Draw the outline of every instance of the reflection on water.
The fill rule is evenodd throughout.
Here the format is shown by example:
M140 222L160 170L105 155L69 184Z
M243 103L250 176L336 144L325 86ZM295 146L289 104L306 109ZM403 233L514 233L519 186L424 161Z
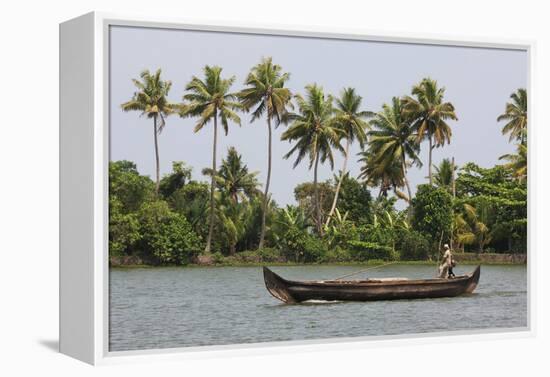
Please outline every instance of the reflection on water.
M264 287L262 269L258 267L170 268L112 269L110 275L110 351L294 340L315 339L372 335L392 335L457 330L527 327L526 266L482 266L480 283L473 294L452 298L366 302L310 302L292 305L284 304L272 297ZM357 266L299 266L295 267L273 267L274 271L289 279L303 280L332 278L357 270ZM435 267L422 265L408 266L392 265L385 268L368 271L368 277L405 276L411 278L434 277ZM455 270L457 275L469 272L474 266L461 266Z

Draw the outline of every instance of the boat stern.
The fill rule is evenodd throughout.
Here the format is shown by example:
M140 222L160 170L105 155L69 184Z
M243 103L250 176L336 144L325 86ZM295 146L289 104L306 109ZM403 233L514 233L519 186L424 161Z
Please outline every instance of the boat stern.
M476 269L472 272L470 277L468 281L468 284L466 288L466 293L472 293L476 288L478 284L480 277L480 266L478 265Z

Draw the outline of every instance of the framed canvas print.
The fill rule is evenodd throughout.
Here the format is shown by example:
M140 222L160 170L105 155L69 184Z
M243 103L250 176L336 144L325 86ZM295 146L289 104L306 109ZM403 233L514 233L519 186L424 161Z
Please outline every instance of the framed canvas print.
M233 350L330 342L519 332L530 333L530 267L533 256L529 249L528 151L533 133L529 118L532 43L426 38L327 30L262 28L239 25L205 25L91 13L60 24L61 159L60 334L60 351L92 364L168 353L182 356L191 351Z

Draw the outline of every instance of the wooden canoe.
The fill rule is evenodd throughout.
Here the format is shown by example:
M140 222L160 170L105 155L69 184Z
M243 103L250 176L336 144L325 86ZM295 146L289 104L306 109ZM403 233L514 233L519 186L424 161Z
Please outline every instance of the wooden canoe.
M377 279L357 280L293 281L284 279L266 267L263 268L265 286L272 296L286 303L297 303L312 300L335 301L366 301L408 299L424 299L429 298L452 297L467 293L472 293L477 286L480 276L480 265L472 273L449 279L436 278L411 280L399 278L395 279Z

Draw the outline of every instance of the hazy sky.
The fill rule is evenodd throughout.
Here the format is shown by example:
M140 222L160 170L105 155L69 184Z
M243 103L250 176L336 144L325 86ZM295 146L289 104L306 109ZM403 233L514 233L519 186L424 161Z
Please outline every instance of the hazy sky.
M163 77L173 83L169 98L172 102L181 101L185 85L195 75L201 77L204 64L223 66L223 77L236 76L234 91L240 90L247 73L262 57L269 56L292 75L287 86L294 92L302 92L305 85L315 83L323 86L326 92L337 96L344 87L352 86L362 96L364 110L377 111L394 96L409 94L412 86L428 75L446 88L446 99L454 104L459 120L451 123L453 134L451 144L433 151L434 165L446 157L454 156L458 165L471 161L486 167L494 165L502 154L514 152L514 147L501 132L502 124L496 122L512 92L527 85L527 53L522 51L324 39L122 27L111 27L111 114L110 118L111 142L111 160L127 159L136 162L139 172L154 177L155 166L152 121L135 112L125 113L120 110L120 104L130 99L135 89L131 81L143 70L162 68ZM161 175L171 171L172 161L184 161L193 168L193 179L207 180L201 173L202 168L211 166L213 126L208 126L195 135L193 131L195 120L170 116L159 140ZM229 133L218 138L218 165L230 146L236 146L251 171L258 171L260 182L265 183L267 160L267 132L265 119L249 124L249 114L241 114L242 126L230 125ZM275 200L281 205L294 202L293 188L299 183L313 180L313 174L304 163L293 169L293 159L284 160L283 156L292 145L279 139L286 126L280 126L274 133L272 180L270 190ZM427 182L427 145L423 144L420 156L425 165L422 169L410 169L409 177L414 191L417 184ZM355 177L361 168L357 160L358 145L353 145L348 167ZM333 177L328 164L319 167L319 180ZM335 171L341 167L342 157L338 155L335 162Z

